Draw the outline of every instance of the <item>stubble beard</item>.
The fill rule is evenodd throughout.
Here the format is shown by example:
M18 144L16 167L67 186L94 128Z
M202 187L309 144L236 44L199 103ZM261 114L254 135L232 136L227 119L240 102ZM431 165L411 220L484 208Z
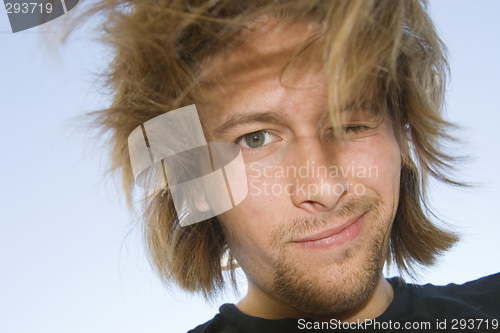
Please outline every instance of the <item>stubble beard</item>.
M370 200L373 214L366 225L371 225L370 234L371 238L367 244L358 244L350 246L342 251L331 263L328 269L324 270L316 276L310 277L311 270L299 262L294 262L294 258L288 253L289 243L279 248L279 256L274 264L275 274L274 282L271 289L271 294L278 299L296 310L313 315L337 315L345 313L362 305L372 295L380 280L386 257L386 230L383 226L390 222L382 220L380 213L381 202L377 199L365 198L365 205ZM360 255L360 251L365 252L362 265L355 265L355 259ZM352 203L353 208L362 207L356 203Z

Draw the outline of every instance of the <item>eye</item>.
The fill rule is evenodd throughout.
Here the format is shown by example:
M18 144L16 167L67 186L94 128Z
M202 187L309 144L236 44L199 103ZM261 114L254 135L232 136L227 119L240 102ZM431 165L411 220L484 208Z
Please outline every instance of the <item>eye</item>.
M347 125L343 126L339 126L337 129L338 131L336 134L333 128L331 128L325 132L325 139L328 141L344 140L355 139L361 137L367 133L373 128L367 125Z
M243 145L244 148L256 149L268 144L274 141L277 141L276 136L265 130L258 130L260 131L253 132L242 136L237 139L235 143L238 144Z
M342 128L345 133L358 133L363 132L369 129L369 127L365 125L353 125L351 126L345 126Z

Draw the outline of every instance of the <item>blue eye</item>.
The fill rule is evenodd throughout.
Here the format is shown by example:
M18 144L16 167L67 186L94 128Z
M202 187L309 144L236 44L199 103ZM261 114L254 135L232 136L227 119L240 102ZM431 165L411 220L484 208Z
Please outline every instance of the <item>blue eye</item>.
M258 131L254 132L247 134L246 134L238 138L236 142L238 144L243 144L244 147L254 149L259 148L267 144L272 142L272 134L267 131L263 130Z

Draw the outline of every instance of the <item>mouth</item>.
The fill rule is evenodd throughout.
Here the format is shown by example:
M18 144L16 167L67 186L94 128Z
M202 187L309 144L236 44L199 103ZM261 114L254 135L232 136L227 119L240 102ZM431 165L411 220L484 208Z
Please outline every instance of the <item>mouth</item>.
M323 248L339 247L355 239L360 234L366 213L352 217L347 220L341 225L333 227L300 237L291 242L293 245L304 248L314 248L318 249Z

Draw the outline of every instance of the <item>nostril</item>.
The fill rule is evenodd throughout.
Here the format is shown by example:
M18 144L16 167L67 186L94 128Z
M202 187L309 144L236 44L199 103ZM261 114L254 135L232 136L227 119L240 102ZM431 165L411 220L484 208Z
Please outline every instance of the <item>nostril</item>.
M324 210L326 207L320 203L319 202L310 200L311 201L305 201L305 203L310 205L311 206L316 210Z

